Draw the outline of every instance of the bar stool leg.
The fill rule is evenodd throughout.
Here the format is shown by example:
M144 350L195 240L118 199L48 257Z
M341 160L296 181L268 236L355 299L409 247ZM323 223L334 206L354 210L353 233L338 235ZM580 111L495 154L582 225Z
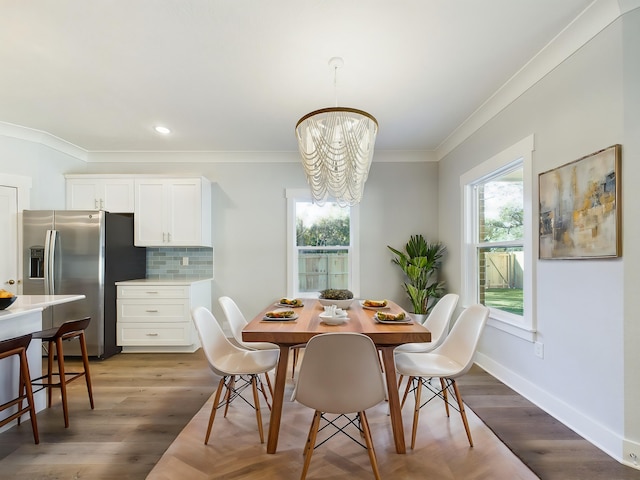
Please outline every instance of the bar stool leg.
M23 387L26 391L26 394L29 407L30 420L35 444L39 444L39 434L37 425L35 405L34 400L27 357L25 351L21 351L20 356L21 384L20 393L21 395ZM20 401L19 410L22 410L22 401ZM19 423L20 418L18 418Z
M84 332L81 332L79 337L81 349L86 384L88 392L90 403L91 409L94 409L94 404L91 381L88 356Z
M60 383L59 384L61 392L63 411L64 416L65 428L69 428L69 420L67 398L67 394L65 377L64 358L62 340L61 336L56 339L56 350L58 362L58 370Z
M50 386L52 383L53 361L54 353L54 343L52 340L48 342L48 360L47 381ZM51 409L52 403L52 389L49 387L47 387L47 407Z

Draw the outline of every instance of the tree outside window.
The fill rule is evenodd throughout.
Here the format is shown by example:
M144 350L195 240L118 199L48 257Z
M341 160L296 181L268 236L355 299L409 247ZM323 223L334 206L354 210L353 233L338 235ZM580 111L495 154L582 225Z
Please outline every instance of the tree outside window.
M349 207L341 207L336 203L326 202L322 207L307 201L295 201L295 250L297 254L297 293L316 293L327 288L346 289L350 288L351 223Z
M523 227L524 211L522 166L475 184L477 214L478 218L477 255L479 277L478 290L479 301L489 307L499 309L515 315L523 316L523 288L525 264L523 250Z

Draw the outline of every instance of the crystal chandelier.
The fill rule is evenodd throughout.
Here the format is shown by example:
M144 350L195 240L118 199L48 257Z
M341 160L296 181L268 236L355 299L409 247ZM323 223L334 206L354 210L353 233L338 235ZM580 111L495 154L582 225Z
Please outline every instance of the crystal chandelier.
M336 107L315 110L302 117L298 122L295 129L303 164L314 202L322 206L330 196L341 206L352 206L360 202L372 160L376 135L378 130L377 120L367 112L351 108ZM334 57L328 62L334 69L334 86L338 68L344 63L341 58Z

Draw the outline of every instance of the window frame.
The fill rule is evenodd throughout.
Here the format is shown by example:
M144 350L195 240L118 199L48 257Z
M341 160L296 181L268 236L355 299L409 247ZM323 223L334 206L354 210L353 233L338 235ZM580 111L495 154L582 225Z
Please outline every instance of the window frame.
M287 201L287 295L296 298L318 298L319 292L314 295L313 292L298 292L298 286L299 275L298 268L298 261L296 241L296 202L312 202L312 197L309 189L286 189L285 194ZM348 280L348 288L354 295L354 299L359 297L360 291L359 224L359 205L349 207L350 243L348 250ZM332 197L326 200L333 203Z
M530 135L461 175L460 180L462 198L461 203L462 233L461 254L462 304L468 306L478 302L478 270L477 247L480 243L477 237L478 227L478 216L476 211L475 186L499 175L513 170L521 164L523 172L523 220L524 224L522 241L515 242L518 246L522 244L525 263L525 269L523 277L523 303L524 311L522 316L492 308L487 324L516 336L534 342L536 333L535 294L535 285L534 281L537 261L537 244L534 239L533 206L533 180L532 169L534 145L534 136ZM509 246L510 242L490 242L490 246ZM489 246L486 242L483 246Z

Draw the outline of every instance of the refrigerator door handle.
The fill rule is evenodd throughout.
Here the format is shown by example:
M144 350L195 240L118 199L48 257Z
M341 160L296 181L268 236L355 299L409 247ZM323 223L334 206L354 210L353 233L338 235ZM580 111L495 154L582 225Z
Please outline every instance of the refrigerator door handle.
M45 246L44 275L44 279L45 295L51 295L55 294L55 283L54 279L55 265L55 252L57 236L57 230L46 230Z

